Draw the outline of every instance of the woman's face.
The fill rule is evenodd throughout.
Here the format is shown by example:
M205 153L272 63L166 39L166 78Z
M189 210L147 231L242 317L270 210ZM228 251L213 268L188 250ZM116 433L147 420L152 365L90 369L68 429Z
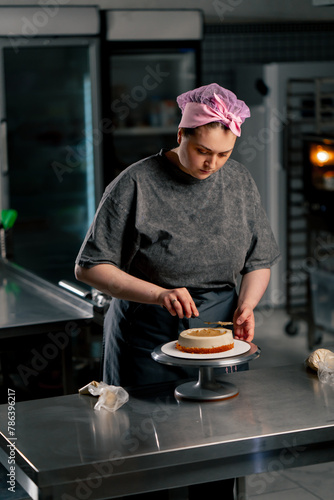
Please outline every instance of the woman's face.
M195 135L185 136L182 127L178 132L178 145L177 151L179 162L179 168L194 177L201 180L205 179L223 167L230 156L234 147L236 140L236 136L230 130L219 127L212 128L201 126L195 129Z

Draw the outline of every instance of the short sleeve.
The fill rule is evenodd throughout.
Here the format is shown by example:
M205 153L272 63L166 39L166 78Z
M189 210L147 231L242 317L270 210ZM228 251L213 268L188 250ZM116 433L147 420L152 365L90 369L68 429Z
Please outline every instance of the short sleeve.
M261 200L255 182L251 179L252 186L253 206L254 209L252 219L248 222L251 226L252 238L250 246L246 255L244 266L240 274L245 274L258 269L270 268L280 260L280 252L265 211L261 203Z
M131 178L126 179L123 175L117 182L112 182L106 189L97 210L93 221L86 235L76 260L77 264L83 267L89 268L99 264L106 263L114 265L122 269L126 270L136 250L136 241L134 225L135 209L135 185Z

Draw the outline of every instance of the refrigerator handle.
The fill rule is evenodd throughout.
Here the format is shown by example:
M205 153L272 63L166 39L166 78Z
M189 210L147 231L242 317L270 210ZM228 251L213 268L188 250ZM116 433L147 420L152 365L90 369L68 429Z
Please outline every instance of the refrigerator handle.
M8 174L8 164L7 143L7 123L5 119L1 120L0 134L1 142L1 172L2 176L7 176Z

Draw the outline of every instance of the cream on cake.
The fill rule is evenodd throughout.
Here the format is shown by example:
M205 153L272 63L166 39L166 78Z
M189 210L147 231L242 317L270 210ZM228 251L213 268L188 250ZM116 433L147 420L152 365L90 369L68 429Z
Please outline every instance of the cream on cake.
M227 351L233 349L234 343L232 331L224 328L192 328L181 332L178 337L178 340L176 344L176 348L184 352L199 354L209 354Z

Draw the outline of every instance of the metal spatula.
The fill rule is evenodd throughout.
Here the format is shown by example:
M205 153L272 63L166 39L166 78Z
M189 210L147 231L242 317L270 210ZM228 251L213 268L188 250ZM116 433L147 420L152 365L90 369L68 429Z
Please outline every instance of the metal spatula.
M224 322L220 321L214 322L208 322L204 321L205 324L215 324L224 325L222 326L227 325L233 325L233 322Z

